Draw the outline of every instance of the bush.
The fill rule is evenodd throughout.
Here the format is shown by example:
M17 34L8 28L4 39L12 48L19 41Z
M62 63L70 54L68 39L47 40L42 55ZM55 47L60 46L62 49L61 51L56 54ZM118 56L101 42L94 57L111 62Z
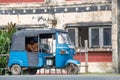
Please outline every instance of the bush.
M10 46L13 33L16 32L17 29L15 28L16 24L14 22L14 25L11 21L11 23L8 23L8 24L5 28L0 30L0 73L1 75L4 69L5 67L6 69L7 64L7 60L8 56L7 56L9 53Z

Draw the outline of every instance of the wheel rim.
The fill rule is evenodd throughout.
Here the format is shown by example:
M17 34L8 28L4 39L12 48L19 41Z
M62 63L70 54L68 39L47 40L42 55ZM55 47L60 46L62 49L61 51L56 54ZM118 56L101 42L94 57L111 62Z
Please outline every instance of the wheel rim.
M69 64L67 67L67 73L70 74L78 74L78 70L79 72L78 67L78 66L74 64Z
M11 67L11 71L13 75L19 75L21 72L21 67L18 65L14 65Z

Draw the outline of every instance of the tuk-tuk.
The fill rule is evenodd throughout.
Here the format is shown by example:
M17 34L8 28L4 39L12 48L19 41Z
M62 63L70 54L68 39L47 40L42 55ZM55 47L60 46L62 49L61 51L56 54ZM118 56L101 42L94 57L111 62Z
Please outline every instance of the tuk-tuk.
M13 34L11 47L10 51L9 62L8 60L8 65L10 72L14 75L20 75L23 70L27 69L28 73L31 74L36 74L37 70L37 69L44 68L53 68L60 69L62 68L66 69L67 73L70 74L77 74L79 70L78 64L79 66L80 64L80 62L76 60L73 59L74 54L76 53L73 45L72 44L70 39L66 31L58 29L54 29L50 28L52 29L23 29L18 31Z

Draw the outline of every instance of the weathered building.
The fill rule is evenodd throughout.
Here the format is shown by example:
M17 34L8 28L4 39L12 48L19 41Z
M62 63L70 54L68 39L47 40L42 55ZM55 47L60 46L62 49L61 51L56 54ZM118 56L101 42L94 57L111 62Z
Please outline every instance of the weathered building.
M64 29L68 31L70 35L70 37L72 41L76 47L77 53L75 57L75 58L80 60L82 63L82 65L85 65L85 56L84 52L85 46L85 40L89 41L88 42L88 71L91 72L113 72L113 67L117 67L115 63L115 66L112 65L118 60L114 60L117 58L116 57L112 57L112 54L115 56L117 50L113 51L113 48L116 48L116 45L113 45L114 41L111 41L117 36L113 37L115 36L112 37L112 35L115 35L114 30L112 30L112 0L0 0L0 27L3 27L9 23L7 22L12 22L17 24L17 27L21 28L22 27L47 27L52 28L50 27ZM85 67L82 67L81 70L84 71ZM111 52L116 52L114 53Z

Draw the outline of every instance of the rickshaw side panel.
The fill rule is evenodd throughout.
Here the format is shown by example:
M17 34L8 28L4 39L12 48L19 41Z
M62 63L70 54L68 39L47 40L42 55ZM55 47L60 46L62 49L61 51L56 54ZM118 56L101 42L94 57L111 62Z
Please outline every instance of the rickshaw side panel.
M43 58L39 58L38 68L39 67L43 67L44 63L44 62Z
M52 54L44 53L39 53L39 62L38 67L44 67L45 64L46 66L46 56L52 56Z
M63 54L63 55L59 54L56 55L56 61L55 64L56 64L56 68L64 68L65 67L65 64L68 58L67 58L68 56L66 54ZM66 57L66 58L65 58Z
M10 51L10 55L8 65L10 67L14 64L18 64L22 67L28 67L29 66L28 61L28 59L26 51Z

